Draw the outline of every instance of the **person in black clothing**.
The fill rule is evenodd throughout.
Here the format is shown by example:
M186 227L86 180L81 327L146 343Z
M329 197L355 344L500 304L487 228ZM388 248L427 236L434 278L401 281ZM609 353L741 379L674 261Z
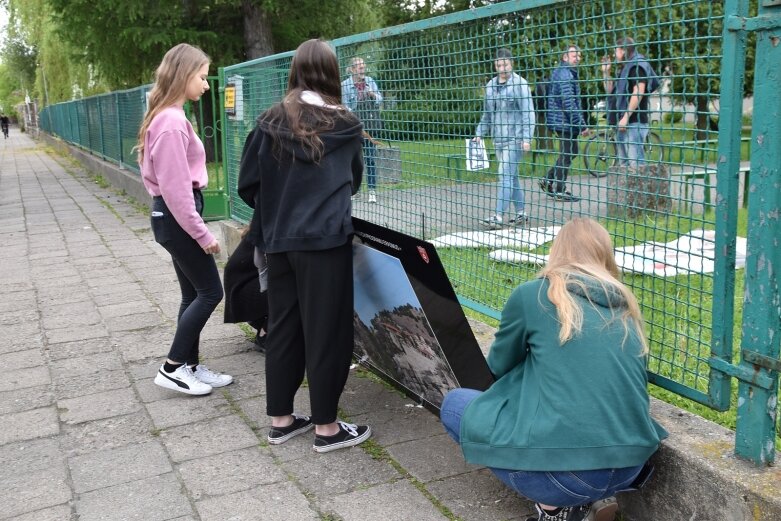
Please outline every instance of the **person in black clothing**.
M541 189L549 196L559 201L574 202L580 199L566 190L566 182L572 161L578 155L578 139L580 135L586 136L589 132L583 114L579 78L577 69L582 57L580 48L572 43L563 54L559 66L553 71L549 87L546 118L548 127L554 131L559 138L560 154L555 164L547 173L545 179L540 182Z
M268 310L267 291L261 289L259 270L254 260L256 250L254 246L247 238L247 228L241 241L229 258L224 269L223 281L225 293L224 322L229 323L247 322L251 326L257 330L254 341L256 350L265 354L265 345L267 333Z
M634 40L630 36L617 39L614 57L621 69L615 81L611 76L611 60L607 56L602 59L603 84L608 97L608 123L616 128L617 153L619 164L626 166L637 167L645 163L644 146L649 130L649 93L654 89L648 85L651 78L656 78L656 74L647 59L636 51Z
M372 435L369 426L348 424L337 420L338 403L346 382L353 353L353 288L351 196L358 191L363 171L362 127L358 119L341 102L338 62L335 53L325 41L312 39L298 47L292 59L286 96L258 118L258 124L246 140L239 171L238 194L247 204L255 209L248 237L255 247L266 254L268 269L269 325L266 356L267 413L272 419L267 441L277 445L315 427L314 451L326 452L359 444ZM312 412L311 417L293 414L293 402L306 372Z
M5 139L7 139L9 135L9 128L10 120L7 115L3 114L1 115L0 116L0 127L4 136Z

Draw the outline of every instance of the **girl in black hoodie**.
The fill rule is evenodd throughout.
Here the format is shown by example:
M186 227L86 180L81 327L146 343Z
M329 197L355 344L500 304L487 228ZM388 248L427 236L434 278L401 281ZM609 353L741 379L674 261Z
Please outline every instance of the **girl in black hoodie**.
M342 105L338 63L333 49L323 40L309 40L298 47L292 60L286 97L258 118L258 124L245 142L238 182L239 196L255 210L248 237L255 247L266 254L268 265L269 324L266 360L267 411L272 423L268 436L269 443L277 444L315 428L314 451L326 452L359 444L372 435L369 426L348 424L337 420L338 403L347 378L353 350L353 300L351 196L358 191L363 170L361 123ZM305 375L308 380L312 417L293 413L294 397Z

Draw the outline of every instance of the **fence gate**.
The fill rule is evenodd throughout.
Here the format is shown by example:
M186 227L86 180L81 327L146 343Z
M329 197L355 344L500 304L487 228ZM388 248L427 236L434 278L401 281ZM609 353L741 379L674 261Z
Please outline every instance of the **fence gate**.
M724 46L722 74L721 110L719 128L716 229L723 254L718 256L714 281L714 303L721 299L721 305L714 305L711 398L717 403L730 395L730 375L738 380L736 439L736 454L761 466L773 463L775 451L774 443L778 417L779 338L781 331L781 298L778 285L778 271L781 267L779 212L781 205L781 100L777 94L781 64L781 0L759 0L757 15L750 17L750 0L728 0L725 5ZM734 315L733 294L735 282L734 268L738 202L739 153L746 49L753 32L756 38L756 58L754 82L754 107L751 140L751 162L747 180L748 210L747 254L740 356L733 366L731 319Z

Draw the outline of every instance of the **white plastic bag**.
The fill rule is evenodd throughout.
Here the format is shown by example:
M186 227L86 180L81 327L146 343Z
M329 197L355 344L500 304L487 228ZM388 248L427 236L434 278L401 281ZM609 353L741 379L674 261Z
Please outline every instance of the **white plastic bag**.
M483 140L475 141L471 139L466 139L466 169L470 171L482 170L490 167L489 162L485 146Z

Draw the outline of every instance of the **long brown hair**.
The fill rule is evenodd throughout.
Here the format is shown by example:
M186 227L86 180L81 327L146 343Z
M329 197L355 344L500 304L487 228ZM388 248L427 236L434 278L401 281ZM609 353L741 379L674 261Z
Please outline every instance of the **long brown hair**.
M185 43L181 43L167 51L155 73L155 82L149 94L148 103L148 109L144 117L138 133L138 141L136 147L138 151L138 163L142 163L143 157L145 135L154 117L164 109L173 105L185 95L187 83L203 66L210 63L210 58L199 48Z
M274 106L261 119L268 124L269 132L273 139L277 149L282 134L292 133L294 137L300 140L304 148L316 162L322 157L323 143L318 134L333 128L337 119L350 118L350 114L341 103L341 86L338 63L336 55L328 43L319 39L311 39L298 46L291 63L286 95L281 103ZM325 103L338 109L317 106L301 101L301 93L308 90L319 94Z
M590 218L576 217L565 224L558 233L552 245L547 265L540 271L539 276L547 278L550 284L547 295L556 308L560 325L559 340L562 345L582 330L584 312L567 289L568 284L577 284L585 288L583 276L596 281L606 292L620 293L627 305L618 317L623 323L627 334L630 326L635 330L643 348L643 353L647 352L647 345L644 332L644 324L638 303L634 295L619 279L619 271L615 261L613 246L608 231L596 221Z

